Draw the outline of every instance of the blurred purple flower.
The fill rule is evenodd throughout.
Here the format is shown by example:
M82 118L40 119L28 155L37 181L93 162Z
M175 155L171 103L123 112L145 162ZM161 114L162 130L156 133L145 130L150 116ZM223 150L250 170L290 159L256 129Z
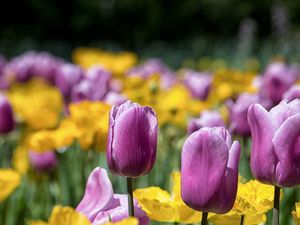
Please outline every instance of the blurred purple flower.
M205 212L224 213L230 211L233 206L236 197L238 178L238 169L240 154L240 144L236 140L232 143L230 134L228 132L225 128L216 127L214 128L203 128L190 135L186 140L183 147L181 155L181 195L184 202L190 207L196 210Z
M248 112L248 121L251 131L253 143L252 142L251 161L251 170L254 177L258 180L264 183L281 186L282 187L291 187L300 184L300 156L299 152L300 146L300 100L296 99L289 103L285 100L273 108L268 112L264 107L259 104L254 104L249 107Z
M49 171L53 169L57 166L57 159L55 151L49 151L41 153L33 151L29 151L29 159L32 166L35 170L40 172Z
M190 70L186 70L184 76L184 83L187 88L188 88L192 96L197 99L201 100L205 100L208 96L212 81L212 77L211 75L207 73L203 73Z
M128 196L125 194L114 194L112 185L110 181L106 170L98 167L93 170L88 179L85 192L83 198L75 210L82 213L92 222L93 225L97 225L105 223L110 221L116 222L128 217ZM148 225L150 221L146 214L138 205L137 201L135 199L134 203L134 207L135 215L138 219L140 225Z
M261 90L268 98L272 100L274 104L278 104L282 99L284 92L286 92L292 85L295 81L296 79L296 75L295 70L294 70L290 68L286 65L283 63L275 62L270 64L269 64L265 71L263 75L263 79L262 90Z
M219 112L215 110L211 110L211 111L206 110L202 112L199 118L194 118L190 120L187 130L188 130L188 134L191 134L196 131L204 127L224 127L225 125L225 124L224 120Z
M111 91L109 92L108 92L104 100L107 103L111 105L120 105L124 103L128 100L127 97L121 94Z
M0 95L0 134L8 133L14 129L15 123L13 115L13 111L11 105L8 100L7 97L1 94Z
M292 87L284 93L283 98L289 100L287 101L291 101L295 99L300 99L300 85L292 85L294 86L290 86Z

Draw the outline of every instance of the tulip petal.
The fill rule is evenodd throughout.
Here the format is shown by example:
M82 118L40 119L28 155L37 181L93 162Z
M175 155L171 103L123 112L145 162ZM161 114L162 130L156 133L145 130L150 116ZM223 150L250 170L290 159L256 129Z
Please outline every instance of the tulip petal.
M296 185L300 183L300 113L287 119L282 125L276 133L273 140L276 153L279 161L276 170L276 174L278 185L286 187L290 187Z
M105 210L109 206L111 201L113 197L113 189L106 170L98 167L93 170L88 179L84 196L79 204L76 209L76 211L80 212L86 215L89 220L93 221L97 214L101 211Z
M277 157L273 145L272 139L275 132L275 128L268 113L262 106L258 104L254 104L249 107L248 112L248 121L251 131L253 142L252 141L251 162L251 169L253 176L257 178L260 182L272 184L276 181L275 175L274 177L277 161Z
M186 140L183 147L181 160L182 170L182 175L181 179L182 187L181 192L182 198L187 205L194 209L206 212L210 210L209 205L210 207L211 200L218 191L220 187L224 174L225 175L227 163L229 155L227 146L223 138L218 135L215 135L210 129L202 129L195 132Z

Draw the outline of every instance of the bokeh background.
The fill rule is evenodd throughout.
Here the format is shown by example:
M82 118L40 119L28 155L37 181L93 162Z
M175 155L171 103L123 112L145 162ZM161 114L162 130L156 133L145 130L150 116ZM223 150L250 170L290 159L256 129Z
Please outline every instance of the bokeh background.
M225 57L235 66L239 66L241 57L257 57L262 63L266 63L271 56L278 55L284 56L289 60L299 60L300 14L300 1L294 0L277 1L267 0L187 0L183 1L175 0L88 0L42 0L13 0L9 1L2 1L0 9L0 52L9 57L17 55L29 49L48 51L58 56L69 58L73 49L79 46L88 46L99 47L106 50L128 50L137 52L142 58L159 56L170 65L179 68L183 63L192 64L189 58L209 57L218 58Z

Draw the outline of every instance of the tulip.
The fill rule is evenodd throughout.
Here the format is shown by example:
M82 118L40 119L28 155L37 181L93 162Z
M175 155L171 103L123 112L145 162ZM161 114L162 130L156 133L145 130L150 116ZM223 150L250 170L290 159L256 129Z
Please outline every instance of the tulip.
M119 106L114 106L110 112L110 122L109 127L107 151L106 150L108 165L112 172L127 177L127 188L129 196L129 203L128 205L131 209L129 215L134 216L132 200L132 178L148 174L152 168L154 164L156 156L157 136L157 120L155 112L149 107L144 107L129 101Z
M5 58L0 54L0 78L2 75L2 73L6 64L7 63Z
M282 99L284 92L288 90L292 85L296 79L296 75L295 71L283 63L272 63L267 67L265 73L264 71L263 78L262 91L265 92L266 96L272 100L274 104L278 104Z
M45 171L49 171L53 169L57 166L57 159L55 151L49 151L41 153L40 153L33 151L29 151L29 159L32 166L35 170L41 172Z
M260 105L256 103L248 108L248 121L251 131L253 141L251 155L251 159L250 163L253 176L262 183L270 184L275 186L274 197L274 210L273 219L279 221L279 207L280 187L292 187L300 184L300 160L298 152L299 147L300 125L300 100L296 99L289 103L285 100L270 110L269 112Z
M128 217L128 213L127 196L123 194L114 194L112 185L110 181L106 170L98 167L93 170L88 179L85 192L83 198L77 207L76 211L80 212L86 216L90 221L93 225L97 225L105 223L109 221L116 222ZM149 219L146 214L138 205L137 201L134 201L135 214L139 221L139 225L145 225L149 224Z
M211 111L206 110L202 112L200 117L198 118L194 118L189 122L187 130L188 130L188 134L191 134L196 131L204 127L224 127L225 125L225 124L224 120L219 112L215 110L211 110Z
M104 100L107 103L111 105L120 105L126 102L127 100L126 96L123 95L112 91L111 91L109 92L108 92Z
M293 85L291 88L284 93L283 98L289 100L287 101L291 101L295 99L300 99L300 85Z
M103 100L108 91L110 78L111 78L111 73L107 71L103 68L99 66L97 66L90 68L86 73L86 74L85 78L80 81L81 82L76 85L75 85L72 91L72 101L79 102L77 101L87 100L96 101Z
M60 90L63 95L67 101L68 101L71 95L71 92L74 86L79 83L83 76L83 70L78 66L71 64L65 64L59 67L58 69L55 78L55 84Z
M12 108L8 100L5 96L0 94L0 134L8 133L14 129L15 122L14 120Z
M187 138L184 144L181 157L181 195L184 202L190 207L198 211L203 211L202 224L206 224L207 216L207 212L222 213L226 213L232 208L236 197L238 180L238 167L240 155L240 144L235 140L232 144L230 133L224 128L219 127L215 128L203 128L195 132Z
M203 100L207 99L212 82L212 77L210 74L206 73L202 73L194 71L186 71L184 79L184 83L187 88L188 88L190 92L193 97L199 99L199 100Z

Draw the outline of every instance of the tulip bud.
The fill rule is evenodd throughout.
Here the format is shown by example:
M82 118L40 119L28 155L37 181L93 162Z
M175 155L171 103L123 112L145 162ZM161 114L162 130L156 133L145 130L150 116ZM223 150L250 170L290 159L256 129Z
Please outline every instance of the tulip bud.
M41 153L36 152L32 151L29 151L29 156L30 162L33 168L37 171L41 172L45 171L49 171L53 169L57 166L57 159L55 151L49 151Z
M206 110L202 112L200 118L194 118L189 122L188 127L188 134L191 134L196 131L204 127L224 127L225 125L224 121L221 115L218 111L212 110L210 111Z
M262 91L265 92L266 96L272 100L275 104L279 103L282 99L284 92L288 90L292 85L294 82L296 78L296 74L294 70L289 68L288 66L283 63L271 63L267 68L263 76L263 82Z
M184 81L185 85L189 90L192 96L200 100L205 100L208 96L209 92L212 82L212 77L211 75L207 73L203 73L192 71L186 71Z
M287 101L283 101L268 112L264 107L259 104L251 105L248 110L248 122L251 130L252 140L252 147L250 164L252 173L255 178L263 183L284 187L291 187L300 184L300 159L299 152L300 144L299 140L300 134L300 100L296 99L289 103Z
M55 78L55 83L56 85L60 90L63 95L66 99L69 99L71 94L72 88L77 84L78 84L83 76L83 70L79 67L75 65L71 64L64 64L58 69Z
M238 178L238 167L240 155L240 145L236 140L232 143L230 134L228 132L225 128L217 127L215 128L203 128L195 132L187 138L184 144L181 157L181 195L184 202L193 209L204 212L225 213L229 211L233 206L236 197Z
M119 106L114 106L110 113L110 120L108 137L107 156L108 165L111 171L122 176L132 177L137 177L149 173L153 166L156 158L157 134L157 120L155 112L149 107L143 107L138 104L129 101Z
M15 121L14 121L12 108L8 100L5 96L0 94L0 134L8 133L14 129Z

